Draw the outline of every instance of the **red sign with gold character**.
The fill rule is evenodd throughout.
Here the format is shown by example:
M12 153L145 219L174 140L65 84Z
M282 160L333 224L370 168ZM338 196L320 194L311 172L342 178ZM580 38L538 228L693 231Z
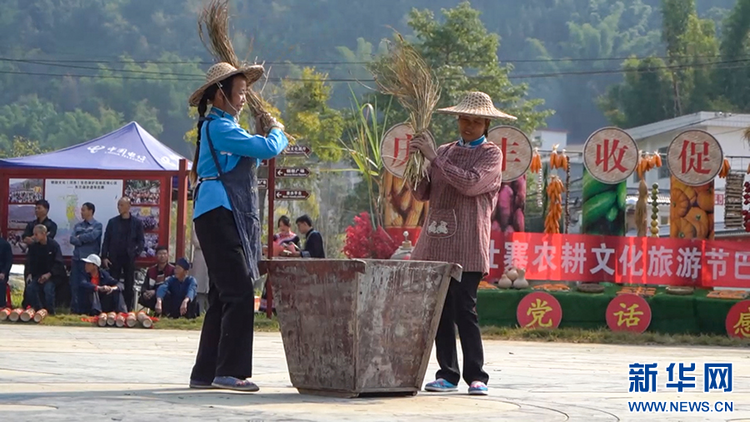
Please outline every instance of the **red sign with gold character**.
M548 328L553 329L558 327L562 319L562 309L560 303L553 296L548 293L542 292L534 292L527 295L522 299L517 308L517 320L520 327L533 329L538 328Z
M727 333L730 337L745 338L750 338L750 300L745 300L735 304L729 311L726 320L726 327Z
M650 324L652 315L649 305L646 300L639 296L634 294L622 294L615 297L609 304L606 311L606 320L609 327L612 331L627 331L631 332L642 333L647 329Z

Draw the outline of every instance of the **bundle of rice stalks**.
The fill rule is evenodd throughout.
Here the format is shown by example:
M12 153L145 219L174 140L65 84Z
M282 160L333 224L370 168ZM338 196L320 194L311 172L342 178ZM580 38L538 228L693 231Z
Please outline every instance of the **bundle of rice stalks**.
M201 41L212 56L219 62L227 62L238 69L246 65L240 61L235 52L229 34L229 0L210 0L199 14L198 23L198 30ZM259 94L251 88L246 93L247 103L253 116L261 115L264 132L271 124L271 115L267 112L266 103Z
M388 53L381 61L371 64L369 68L380 91L384 94L393 96L409 114L409 121L417 136L427 131L434 110L440 98L440 89L437 79L426 62L415 48L405 41L401 35L397 33L395 41L390 44ZM404 173L404 179L412 186L416 186L420 181L428 176L426 161L421 151L410 154Z

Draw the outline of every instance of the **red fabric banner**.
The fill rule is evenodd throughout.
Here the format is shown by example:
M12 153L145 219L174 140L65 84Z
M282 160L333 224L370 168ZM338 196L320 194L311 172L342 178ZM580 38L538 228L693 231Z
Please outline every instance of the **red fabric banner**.
M492 231L490 257L491 264L490 279L498 279L508 267L525 268L527 280L571 281L683 286L750 288L750 249L746 242L642 237L617 237L564 234L516 233L509 235Z

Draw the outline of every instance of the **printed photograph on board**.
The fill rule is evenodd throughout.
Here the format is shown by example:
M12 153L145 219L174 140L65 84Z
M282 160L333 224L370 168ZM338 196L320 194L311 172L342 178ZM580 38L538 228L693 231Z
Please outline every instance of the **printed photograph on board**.
M157 233L145 233L144 237L145 241L145 246L144 251L141 255L141 257L152 258L150 257L155 257L156 253L156 249L159 244L158 242L159 240Z
M158 205L160 202L160 189L161 185L159 180L127 180L125 184L125 189L124 194L131 199L131 203L134 205L142 205L146 204L151 205Z
M24 205L16 204L8 206L8 229L17 229L24 230L28 223L36 219L35 210L35 205Z
M44 179L9 179L9 204L33 204L37 201L43 199L43 195Z
M123 180L52 179L47 179L45 183L45 199L51 204L48 217L58 225L58 231L56 237L64 256L71 256L74 248L69 240L76 224L82 220L80 213L81 207L86 202L92 203L96 209L94 218L105 226L109 219L118 215L117 202L123 194Z
M158 231L159 227L159 221L160 211L158 206L150 207L131 207L131 214L138 217L143 224L145 232L149 232Z
M12 253L15 255L23 255L27 253L28 247L22 240L23 230L9 230L7 240L11 244Z

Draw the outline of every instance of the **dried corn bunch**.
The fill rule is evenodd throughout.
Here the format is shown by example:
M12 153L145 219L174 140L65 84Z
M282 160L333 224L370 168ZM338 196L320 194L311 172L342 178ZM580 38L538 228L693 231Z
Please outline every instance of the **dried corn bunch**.
M557 149L558 149L559 145L554 145L552 152L550 156L550 167L553 169L566 169L568 166L568 158L563 149L563 153L558 153Z
M548 213L545 219L545 225L544 233L551 234L555 234L560 233L560 219L562 215L562 194L565 189L562 180L554 174L550 179L547 189L548 198Z
M409 122L417 135L421 135L428 129L432 115L440 98L440 89L436 78L431 69L416 49L404 40L400 34L396 34L396 40L389 45L389 52L381 61L371 64L369 68L380 91L384 94L393 96L409 114ZM421 180L428 177L427 163L422 153L418 152L409 155L403 178L412 186L416 186Z
M543 167L540 153L538 148L534 148L534 150L530 167L531 172L537 176L537 205L542 208L543 205L543 178L542 171Z
M722 168L718 174L719 178L727 178L731 170L731 164L729 159L725 157L722 166Z

